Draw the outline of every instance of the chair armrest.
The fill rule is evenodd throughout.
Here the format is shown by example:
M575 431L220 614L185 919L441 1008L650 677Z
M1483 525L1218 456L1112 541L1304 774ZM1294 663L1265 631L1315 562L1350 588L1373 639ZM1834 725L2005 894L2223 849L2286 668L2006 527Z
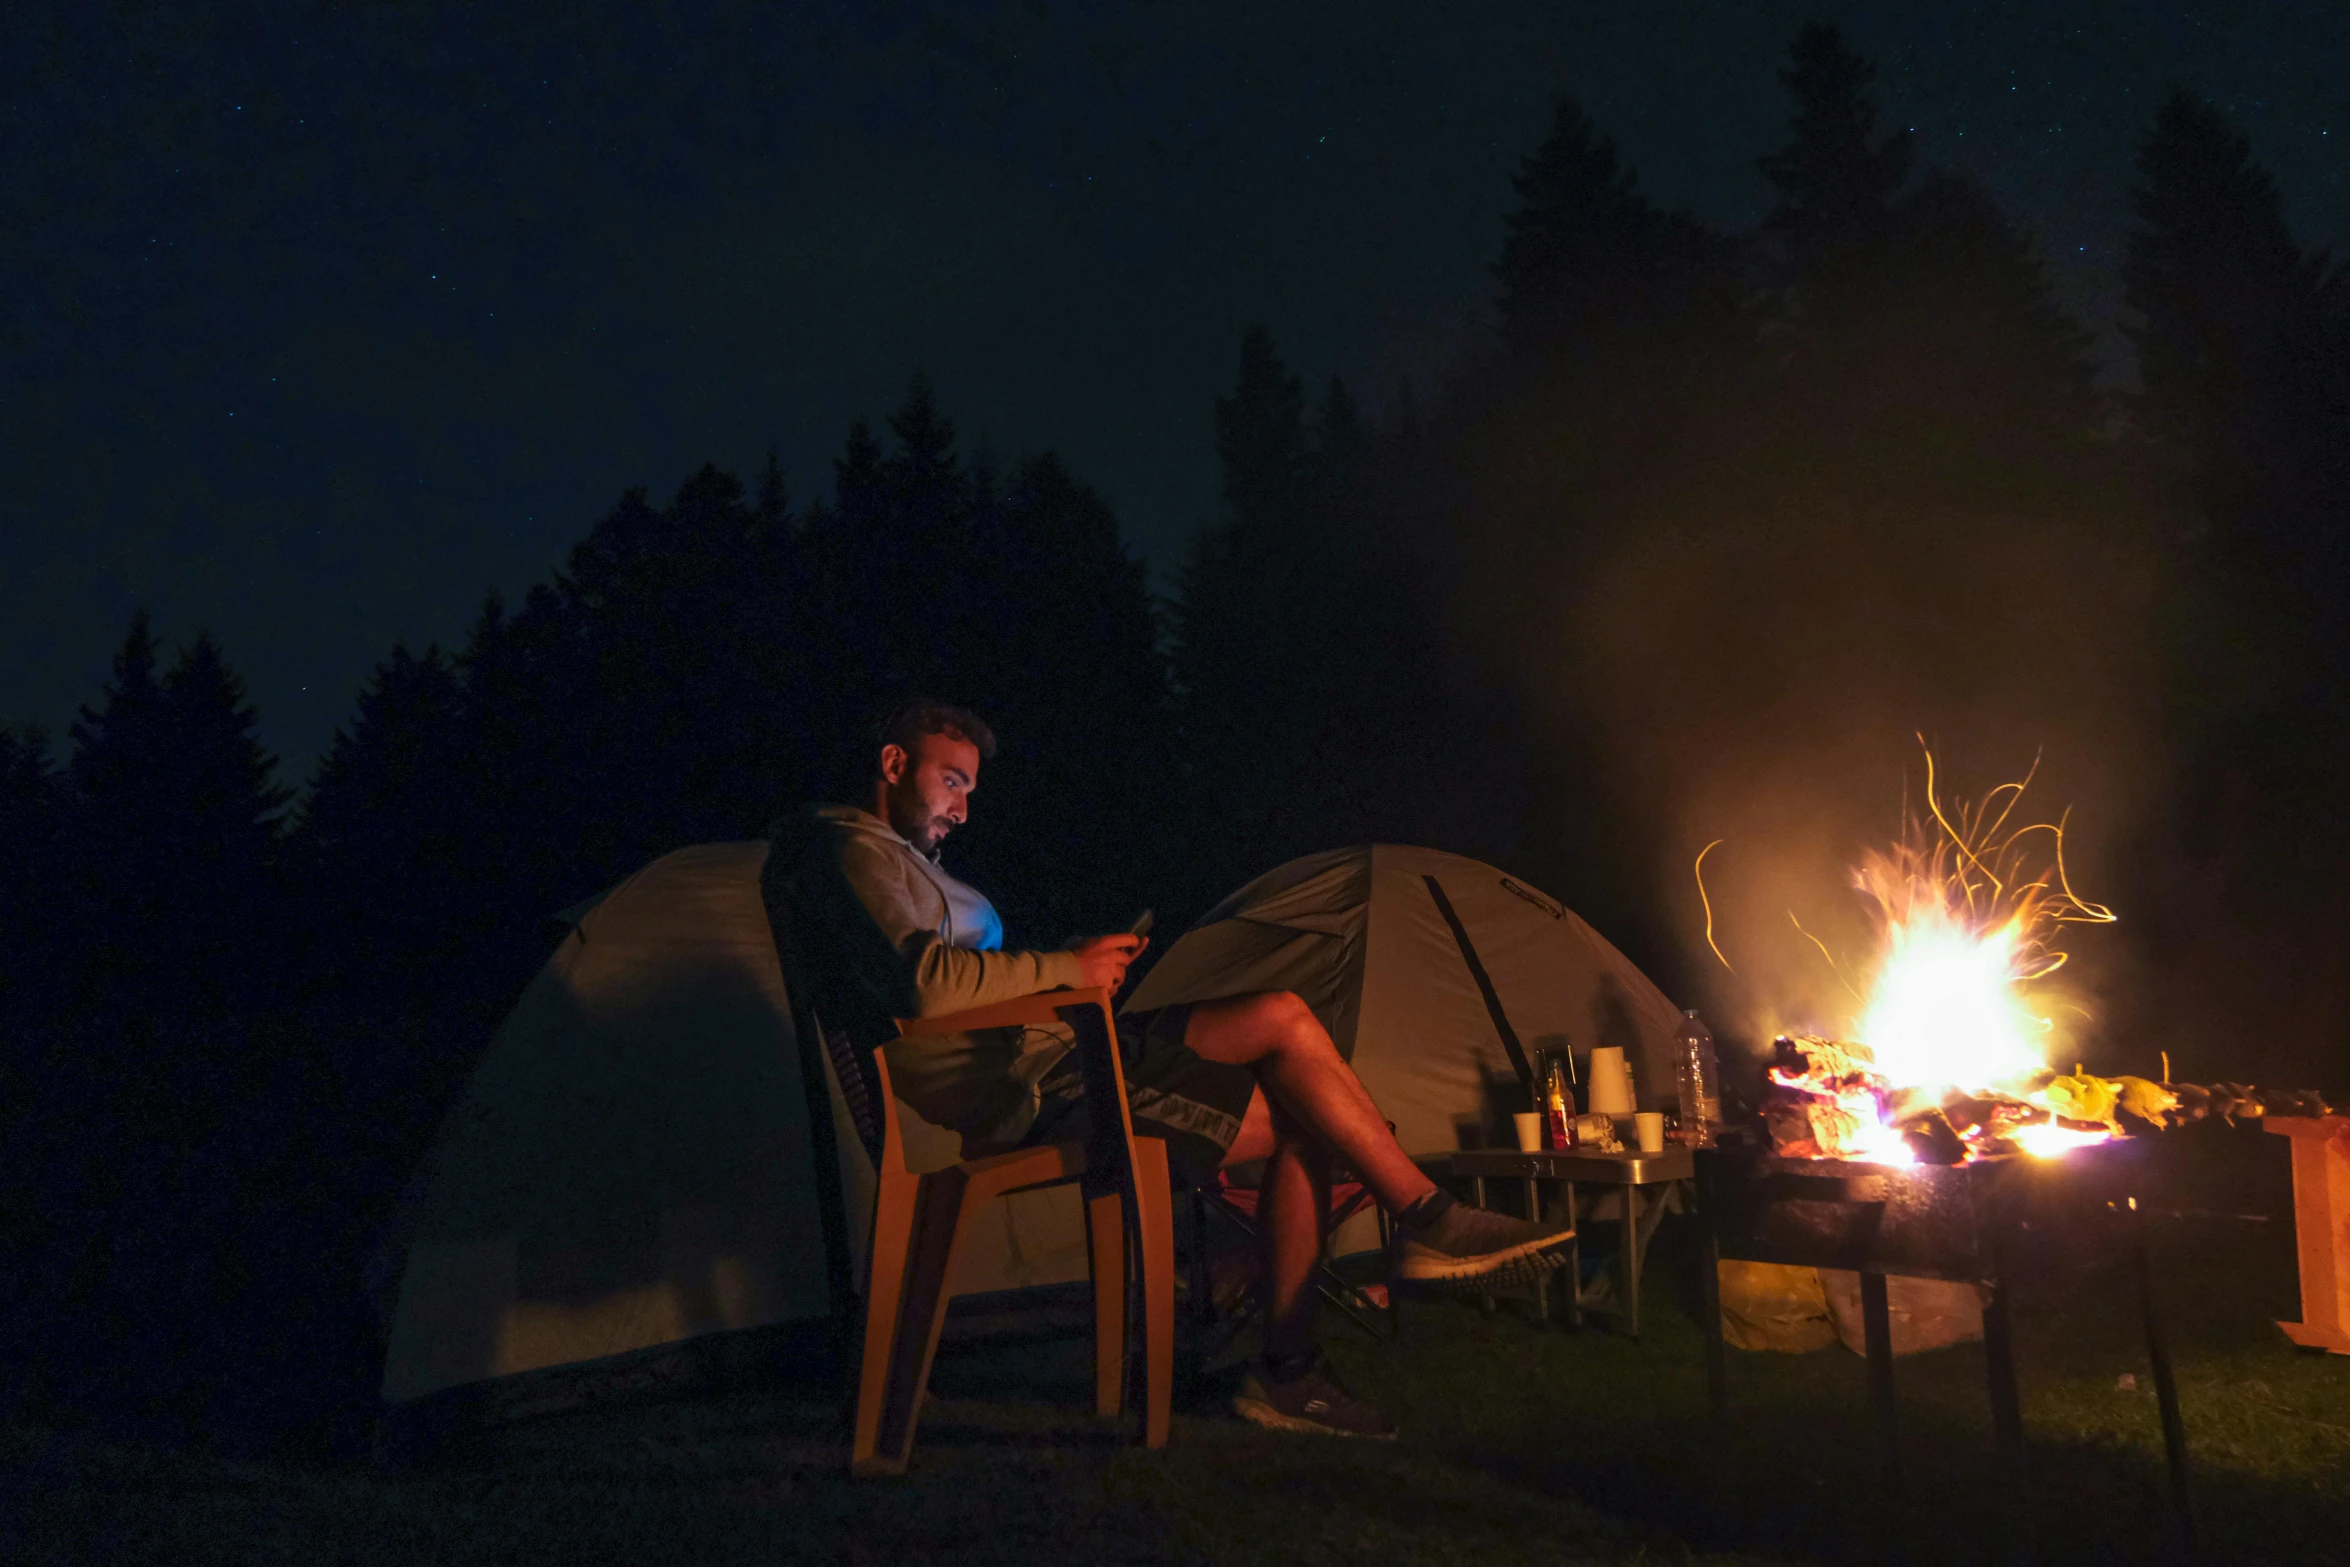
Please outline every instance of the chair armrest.
M1059 1010L1078 1005L1097 1005L1107 1019L1110 1015L1108 992L1097 987L1046 991L956 1013L896 1020L899 1037L908 1038L964 1033L993 1028L1048 1025L1058 1022Z
M1061 1023L1063 1013L1074 1013L1075 1051L1089 1099L1097 1105L1116 1105L1118 1114L1090 1116L1083 1169L1088 1198L1114 1190L1135 1199L1135 1142L1109 992L1098 987L1041 992L984 1007L930 1017L896 1020L900 1038L919 1038L997 1028Z

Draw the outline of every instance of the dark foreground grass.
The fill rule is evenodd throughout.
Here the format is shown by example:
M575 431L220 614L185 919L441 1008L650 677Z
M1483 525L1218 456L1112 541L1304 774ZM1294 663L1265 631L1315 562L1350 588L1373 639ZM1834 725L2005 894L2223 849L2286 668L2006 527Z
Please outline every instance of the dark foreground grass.
M835 1413L814 1390L764 1385L717 1396L588 1411L511 1428L475 1448L400 1472L239 1462L105 1445L19 1428L0 1437L0 1558L8 1561L597 1563L956 1562L1476 1563L1830 1561L1976 1564L2005 1561L2023 1524L2048 1563L2160 1560L2169 1555L2160 1434L2127 1274L2107 1273L2024 1305L2019 1348L2033 1461L2030 1495L2015 1497L1993 1474L1977 1345L1910 1358L1899 1364L1907 1504L1881 1496L1861 1363L1839 1348L1804 1357L1733 1354L1734 1419L1719 1429L1705 1418L1698 1329L1659 1287L1645 1343L1536 1325L1521 1311L1442 1305L1409 1311L1401 1347L1376 1346L1335 1325L1330 1346L1351 1380L1402 1420L1404 1440L1379 1446L1264 1435L1223 1415L1215 1387L1194 1394L1160 1455L1120 1446L1087 1416L1087 1352L1080 1342L952 1348L943 1354L911 1476L899 1482L851 1483ZM2295 1313L2290 1235L2284 1224L2179 1223L2155 1236L2211 1560L2350 1562L2350 1360L2297 1354L2271 1323Z

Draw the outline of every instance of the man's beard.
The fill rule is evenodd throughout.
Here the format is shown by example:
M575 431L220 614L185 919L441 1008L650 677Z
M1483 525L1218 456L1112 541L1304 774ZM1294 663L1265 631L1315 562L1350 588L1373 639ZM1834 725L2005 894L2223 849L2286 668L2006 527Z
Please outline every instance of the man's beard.
M941 816L922 816L923 805L919 798L891 801L891 828L924 855L935 855L939 847L954 825L951 819Z

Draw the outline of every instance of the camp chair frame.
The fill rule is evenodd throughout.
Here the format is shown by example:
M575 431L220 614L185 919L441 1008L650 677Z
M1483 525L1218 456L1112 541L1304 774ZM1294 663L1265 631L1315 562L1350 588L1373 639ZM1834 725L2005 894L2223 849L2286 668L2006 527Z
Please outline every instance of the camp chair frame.
M1191 1278L1195 1332L1193 1356L1195 1374L1258 1314L1260 1295L1253 1289L1246 1301L1228 1315L1219 1313L1214 1296L1210 1240L1211 1218L1221 1218L1254 1243L1261 1235L1261 1219L1230 1201L1217 1183L1194 1181L1185 1183L1192 1223ZM1328 1253L1328 1241L1341 1225L1369 1207L1376 1215L1382 1248L1391 1240L1391 1217L1367 1188L1357 1183L1357 1190L1342 1202L1334 1203L1322 1222L1323 1247L1309 1279L1318 1295L1377 1341L1394 1342L1401 1336L1396 1297L1391 1291L1385 1308L1374 1304L1363 1287L1340 1275Z
M1173 1381L1173 1214L1165 1142L1134 1134L1106 991L1088 989L1049 992L948 1015L897 1021L900 1039L1057 1023L1071 1029L1090 1104L1117 1106L1118 1116L1091 1115L1086 1143L1049 1144L973 1159L925 1174L908 1171L886 1063L880 1052L859 1050L829 1032L822 1033L853 1115L875 1152L877 1187L852 1437L852 1472L860 1476L902 1475L907 1465L949 1301L956 1258L972 1223L994 1199L1007 1193L1074 1182L1082 1186L1094 1298L1096 1412L1115 1419L1126 1407L1130 1292L1140 1294L1142 1443L1155 1450L1167 1439Z

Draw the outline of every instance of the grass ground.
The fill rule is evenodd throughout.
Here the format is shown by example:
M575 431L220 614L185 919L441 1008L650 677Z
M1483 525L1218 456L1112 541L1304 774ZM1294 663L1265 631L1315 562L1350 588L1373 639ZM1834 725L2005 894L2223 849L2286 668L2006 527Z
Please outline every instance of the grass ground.
M0 1558L13 1562L610 1563L913 1562L1512 1563L1516 1562L2002 1562L2027 1523L2047 1563L2160 1560L2169 1553L2160 1432L2127 1274L2107 1273L2022 1308L2018 1343L2034 1472L2028 1497L2004 1491L1990 1463L1979 1345L1911 1357L1898 1365L1907 1504L1880 1495L1862 1362L1839 1348L1801 1357L1732 1353L1733 1420L1719 1428L1705 1418L1699 1332L1666 1287L1655 1290L1645 1342L1536 1324L1521 1310L1438 1304L1407 1311L1403 1344L1379 1346L1334 1323L1329 1346L1352 1383L1398 1415L1404 1439L1380 1446L1269 1435L1228 1418L1213 1386L1193 1393L1163 1454L1120 1446L1087 1415L1087 1348L1080 1342L966 1346L943 1353L911 1476L899 1482L850 1483L835 1412L815 1390L769 1385L633 1408L605 1407L515 1427L473 1450L404 1471L241 1462L107 1445L20 1428L0 1434ZM2286 1225L2177 1221L2156 1232L2163 1305L2175 1340L2208 1560L2350 1562L2350 1359L2297 1354L2272 1324L2297 1312Z

